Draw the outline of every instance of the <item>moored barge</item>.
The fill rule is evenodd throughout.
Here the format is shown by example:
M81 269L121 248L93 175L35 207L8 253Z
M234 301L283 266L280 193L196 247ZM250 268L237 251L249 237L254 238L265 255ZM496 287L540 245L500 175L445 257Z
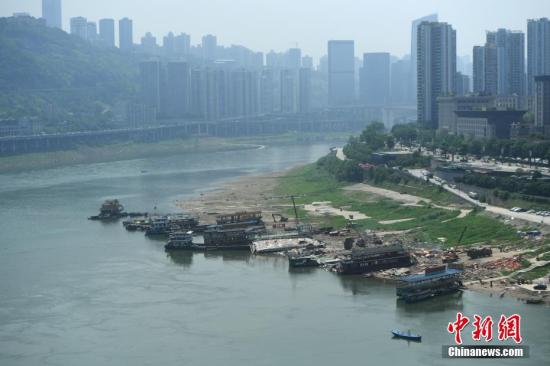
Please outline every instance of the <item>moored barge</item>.
M242 211L228 214L218 215L216 218L216 224L222 226L226 229L231 229L244 228L252 226L264 226L262 219L262 211Z
M408 303L415 302L446 294L448 294L460 291L462 284L460 277L463 271L459 269L452 268L448 268L444 265L436 267L427 268L424 273L417 274L401 277L396 288L396 295L401 299Z
M164 247L166 251L187 250L200 250L204 249L204 245L193 243L193 237L192 232L174 232L170 234L168 243Z
M353 248L350 258L342 260L338 264L336 269L339 274L362 274L380 270L412 266L413 263L409 252L400 245L386 245L384 246L362 248Z
M242 228L236 229L224 229L224 227L220 225L212 225L203 232L204 246L206 250L245 249L249 249L252 242L251 237L252 233Z

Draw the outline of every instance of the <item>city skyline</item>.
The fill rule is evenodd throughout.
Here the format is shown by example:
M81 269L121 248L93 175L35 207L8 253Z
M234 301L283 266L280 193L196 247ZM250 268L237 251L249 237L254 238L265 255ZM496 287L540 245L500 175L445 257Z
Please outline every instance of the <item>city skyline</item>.
M550 16L550 3L536 0L526 1L513 0L501 1L491 0L481 3L469 0L458 3L450 1L425 1L419 4L411 1L400 2L398 9L390 4L375 4L370 1L359 7L353 2L345 0L336 4L325 2L312 4L307 2L292 5L293 13L281 10L288 8L283 1L258 4L248 0L242 0L228 7L226 3L218 0L200 3L186 4L187 8L168 0L159 0L154 5L142 4L135 6L135 2L122 0L108 6L101 6L102 0L91 3L76 0L63 3L63 28L68 32L70 17L82 16L97 23L102 18L120 19L127 17L134 21L134 43L148 31L160 39L169 32L191 34L191 44L199 44L203 35L210 34L217 36L219 44L229 45L236 44L266 53L270 50L281 51L298 46L304 54L313 56L316 61L326 53L326 41L332 39L351 39L355 40L356 56L368 52L389 52L400 57L410 53L410 28L413 20L431 13L438 13L440 21L452 24L457 31L457 55L471 55L473 44L483 44L487 30L502 28L527 32L527 19ZM9 0L0 5L0 16L10 16L15 12L27 12L36 17L41 17L41 0ZM281 27L277 19L285 19L285 27ZM171 9L162 14L155 9ZM386 37L379 37L380 32L386 33ZM471 13L472 8L480 10ZM493 16L487 17L489 11Z

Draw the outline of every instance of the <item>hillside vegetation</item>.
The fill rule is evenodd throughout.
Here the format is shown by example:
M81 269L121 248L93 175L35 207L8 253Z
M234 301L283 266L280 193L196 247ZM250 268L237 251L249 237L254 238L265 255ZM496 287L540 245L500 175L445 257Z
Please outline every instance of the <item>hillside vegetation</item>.
M49 131L91 129L101 128L109 125L113 118L113 106L135 94L138 68L134 56L125 54L117 50L94 45L58 29L46 27L39 20L32 18L0 18L0 118L38 117Z

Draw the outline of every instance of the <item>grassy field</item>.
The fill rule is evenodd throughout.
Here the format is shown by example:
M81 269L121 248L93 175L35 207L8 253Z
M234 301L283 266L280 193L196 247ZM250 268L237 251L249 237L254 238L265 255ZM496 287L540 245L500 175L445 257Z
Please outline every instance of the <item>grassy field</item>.
M532 280L543 277L547 276L550 272L550 264L547 264L547 265L540 267L534 269L525 273L516 274L518 275L516 276L527 280Z
M457 245L460 235L464 232L461 244L470 244L484 242L499 243L503 241L518 241L514 228L488 216L483 213L474 212L462 218L457 218L460 210L449 210L431 207L427 204L421 207L411 206L404 206L395 201L365 192L348 192L341 189L347 184L334 180L326 171L317 168L314 163L291 171L285 176L280 179L275 191L277 195L284 196L295 195L297 204L303 204L321 201L331 201L333 207L345 207L349 210L358 211L370 217L364 220L356 220L357 224L362 228L388 231L401 230L411 230L409 234L417 240L436 243L440 242L446 246ZM336 227L343 227L346 223L346 219L342 217L321 217L308 214L305 210L300 210L299 215L303 219L319 222ZM426 187L421 189L411 186L409 190L417 190L414 194L423 193L423 197L429 198L438 204L448 204L448 198L439 192L433 192ZM379 221L413 219L408 221L386 224ZM392 189L387 184L385 188Z
M396 184L391 182L383 182L375 186L399 192L413 195L429 199L441 205L461 204L465 205L464 201L440 187L429 183L426 183L418 179L412 178L405 183Z

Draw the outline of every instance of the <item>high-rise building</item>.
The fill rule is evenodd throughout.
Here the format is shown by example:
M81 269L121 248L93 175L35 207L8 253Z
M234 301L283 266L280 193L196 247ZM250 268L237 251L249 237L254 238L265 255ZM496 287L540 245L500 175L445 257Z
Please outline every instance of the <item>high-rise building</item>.
M449 95L455 93L456 65L456 31L448 23L432 22L423 22L418 26L417 73L417 105L418 121L426 127L438 129L438 108L437 97Z
M149 32L147 32L141 39L141 43L140 43L142 51L151 54L155 54L157 51L157 46L158 48L156 37L155 37Z
M365 53L363 56L363 64L360 73L360 96L361 102L368 106L373 106L382 107L389 104L390 94L390 53Z
M155 61L140 62L140 75L141 97L141 101L144 105L155 108L158 114L160 112L161 102L161 69L160 62Z
M99 39L98 38L97 26L95 22L88 22L87 25L87 40L91 42L95 42Z
M287 52L286 54L285 67L291 69L298 70L301 66L301 49L299 48L290 48Z
M498 95L498 83L499 79L498 74L498 49L494 43L487 43L484 47L484 88L484 93L490 95Z
M394 62L391 66L391 92L390 90L392 104L397 105L405 105L411 102L409 97L410 91L410 59L402 59Z
M115 47L115 26L114 19L101 19L99 22L99 38L103 45L110 47Z
M133 49L133 21L128 18L124 18L119 21L119 47L121 50L128 51Z
M524 33L516 31L511 31L504 29L500 29L495 32L487 32L486 42L484 47L474 47L474 72L475 76L474 81L474 89L479 92L483 92L492 95L502 95L500 96L512 95L525 96L525 44ZM481 72L483 72L483 78L481 78ZM478 89L483 86L482 90Z
M418 26L423 22L438 22L438 14L434 13L420 18L413 21L411 27L411 46L410 79L411 77L409 84L410 90L409 92L411 100L409 101L413 104L416 104L417 90L417 50L418 48L417 43L418 36L417 38Z
M534 77L540 75L550 75L550 20L547 18L542 18L540 19L532 19L528 20L527 31L528 44L527 47L527 89L528 95L533 95L534 91Z
M485 90L485 48L482 46L473 46L473 89L474 93L483 93Z
M186 62L168 62L166 69L166 82L167 116L171 118L180 118L184 117L188 110L190 81L189 66Z
M202 44L201 42L203 55L204 60L209 61L214 61L217 57L217 37L209 34L202 37Z
M176 54L181 55L188 55L190 52L191 44L190 46L191 40L190 35L183 33L174 37L174 50Z
M456 95L459 96L464 96L470 93L470 77L460 72L456 73L455 87Z
M350 40L332 40L328 42L328 102L330 106L341 106L350 105L355 102L355 68L354 41Z
M263 114L269 114L275 112L275 78L273 69L266 68L261 71L260 82L260 112Z
M284 69L280 71L280 108L282 113L296 113L298 109L298 94L297 96L298 89L297 70L289 69Z
M545 137L550 137L550 75L546 75L542 76L534 76L534 99L535 121L535 126L539 131L543 132Z
M204 74L202 70L198 68L191 69L191 76L190 85L191 83L190 92L190 113L196 117L202 117L204 108L205 101L204 82Z
M312 92L311 87L312 89L311 82L311 68L306 68L304 67L299 69L299 90L298 111L301 113L306 113L311 111L311 100Z
M163 50L166 56L173 56L175 52L175 37L173 33L174 32L170 32L165 36L163 38Z
M306 68L313 69L313 58L310 56L306 55L302 57L302 67Z
M88 23L86 18L82 17L74 17L70 19L70 33L79 37L83 39L87 39L88 33Z
M62 29L62 9L61 0L42 0L42 18L44 18L47 26Z
M285 67L285 54L283 53L279 53L275 52L272 50L266 54L266 66L275 69L280 69Z

